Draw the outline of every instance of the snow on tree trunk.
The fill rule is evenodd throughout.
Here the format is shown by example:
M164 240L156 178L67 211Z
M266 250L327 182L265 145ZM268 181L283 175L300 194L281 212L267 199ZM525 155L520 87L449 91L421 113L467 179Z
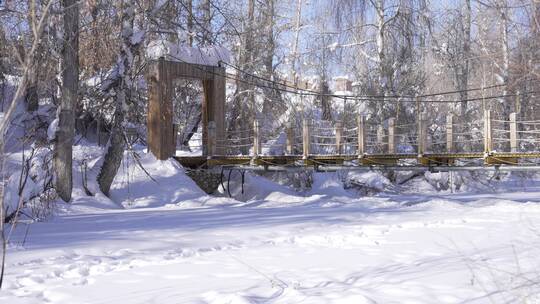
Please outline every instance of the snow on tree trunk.
M62 63L63 67L62 76L62 96L60 105L58 111L58 127L56 134L54 152L55 188L60 198L68 203L71 200L72 188L72 148L74 137L75 122L74 109L77 103L78 96L79 76L79 59L78 55L79 41L78 27L79 15L79 8L77 0L63 0L64 12L64 42L62 54Z
M122 25L121 29L122 43L115 69L116 73L116 78L109 89L114 91L113 97L115 106L111 134L106 154L105 155L103 164L97 178L100 189L105 195L109 195L111 186L121 164L126 145L124 129L125 113L128 107L132 85L130 75L132 75L134 54L141 44L140 39L133 39L135 36L140 37L140 35L135 35L133 30L135 17L134 4L125 1L122 11Z

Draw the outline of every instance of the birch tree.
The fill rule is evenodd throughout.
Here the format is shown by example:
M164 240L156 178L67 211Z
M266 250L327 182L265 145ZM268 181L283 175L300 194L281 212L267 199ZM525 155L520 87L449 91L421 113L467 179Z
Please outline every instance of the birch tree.
M111 186L121 164L126 146L125 136L126 118L126 113L132 101L132 90L133 86L132 79L135 70L134 61L144 37L144 32L134 32L135 11L136 5L130 2L123 2L121 9L121 29L120 33L122 41L120 48L116 65L114 69L113 77L109 80L107 86L102 90L110 92L114 102L114 109L111 134L108 145L103 164L97 178L100 189L105 195L109 195Z

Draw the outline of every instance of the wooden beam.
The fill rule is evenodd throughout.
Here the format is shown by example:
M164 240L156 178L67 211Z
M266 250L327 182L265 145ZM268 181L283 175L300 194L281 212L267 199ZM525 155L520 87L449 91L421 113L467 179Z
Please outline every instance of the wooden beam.
M164 72L176 78L190 79L211 80L215 78L215 69L219 69L220 67L189 63L183 62L174 61L166 60L163 58L159 58L161 59L151 61L149 64L153 64L156 62L166 62L166 64Z
M176 147L173 142L172 103L172 78L167 72L165 61L162 59L150 65L147 71L148 87L149 94L147 122L148 138L148 142L149 150L160 160L165 160L174 155Z
M206 132L209 121L213 121L216 125L216 141L222 141L225 137L225 100L226 96L225 89L225 69L217 67L212 67L212 76L215 77L210 79L206 78L203 78L202 83L203 83L204 97L202 107L202 122L203 138L202 142L203 148L203 155L207 155L207 148L208 141L207 139L208 135ZM220 154L224 154L225 150L221 147L217 147L216 153Z

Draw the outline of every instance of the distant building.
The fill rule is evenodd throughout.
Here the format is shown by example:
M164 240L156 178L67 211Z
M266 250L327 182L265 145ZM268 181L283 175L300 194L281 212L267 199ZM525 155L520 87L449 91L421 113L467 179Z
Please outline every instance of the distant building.
M333 80L334 84L333 85L334 87L334 91L352 91L352 82L348 77L344 76L339 76L341 77L334 77Z

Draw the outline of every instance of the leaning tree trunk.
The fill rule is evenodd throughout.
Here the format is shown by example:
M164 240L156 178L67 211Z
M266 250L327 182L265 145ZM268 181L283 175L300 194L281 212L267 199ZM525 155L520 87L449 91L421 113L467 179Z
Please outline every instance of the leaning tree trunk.
M133 60L134 54L140 45L141 41L132 41L135 15L133 4L126 2L123 7L122 16L122 44L116 68L118 72L117 77L110 88L108 90L114 91L115 110L113 120L113 125L110 140L103 164L97 178L100 189L105 195L109 195L111 186L121 164L126 145L124 131L125 110L127 109L130 99L130 91L132 88L130 76L133 70Z
M98 181L100 189L105 195L109 196L111 186L121 164L121 163L125 149L125 140L123 127L124 115L124 110L122 105L125 101L125 93L121 86L115 100L117 105L115 110L113 126L109 145L98 177Z
M75 0L63 0L64 10L64 28L65 34L62 55L63 70L62 75L62 97L58 114L58 127L55 138L54 158L55 182L55 188L60 198L66 202L71 201L72 187L72 148L74 137L75 122L74 111L78 96L79 74L79 67L78 48L79 42L78 27L79 13L78 2Z

